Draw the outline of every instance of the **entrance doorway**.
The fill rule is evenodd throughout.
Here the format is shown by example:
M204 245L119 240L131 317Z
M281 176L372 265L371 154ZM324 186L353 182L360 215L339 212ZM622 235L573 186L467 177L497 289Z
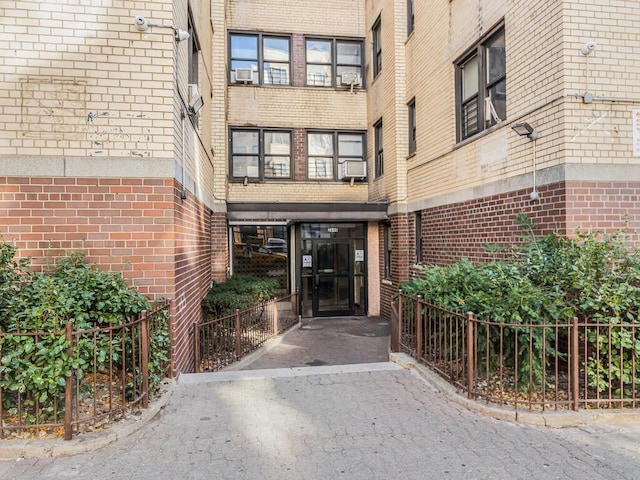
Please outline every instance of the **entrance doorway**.
M364 238L365 226L361 224L302 224L299 231L300 235L301 254L299 259L300 285L302 316L320 316L365 315L366 311L365 247Z

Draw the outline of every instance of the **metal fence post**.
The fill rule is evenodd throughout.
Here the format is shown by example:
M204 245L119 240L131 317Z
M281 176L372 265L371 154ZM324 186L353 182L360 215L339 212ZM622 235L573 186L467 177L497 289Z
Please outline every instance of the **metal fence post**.
M64 422L64 440L72 440L72 414L73 392L73 373L66 377L65 386L65 399ZM73 355L73 338L72 323L67 321L65 328L65 336L68 344L67 351L67 355L68 359L71 359Z
M295 305L294 309L294 313L296 317L299 315L299 304L300 300L299 291L300 290L296 289L295 294L295 300L294 305Z
M175 298L172 298L169 302L169 316L167 320L168 324L169 342L169 350L168 354L169 360L169 376L173 378L177 377L177 369L175 363L175 359L174 350L176 346L175 338L176 340L174 319L177 318L177 302Z
M279 304L278 299L276 299L272 302L274 302L274 307L273 328L272 337L274 337L278 335L279 331L279 316L278 318Z
M418 295L416 299L416 319L415 317L416 325L416 358L419 362L422 358L423 354L423 333L422 310L422 296Z
M149 331L149 318L147 310L143 310L141 313L141 320L140 325L141 331L140 335L141 349L141 363L140 367L142 375L142 407L146 409L149 405L149 350L150 346Z
M397 323L396 346L395 352L401 352L402 339L403 317L403 293L401 290L398 299L398 310Z
M194 350L194 370L196 373L200 373L201 364L200 341L200 330L198 326L198 322L196 320L193 324Z
M579 388L579 342L578 319L577 317L573 317L571 327L571 377L572 400L574 412L578 410Z
M474 368L474 316L472 312L468 312L467 315L467 394L469 399L473 398L472 397L472 390L474 375L475 375Z
M235 317L236 343L235 347L236 351L236 358L239 360L242 356L241 327L240 310L236 309Z

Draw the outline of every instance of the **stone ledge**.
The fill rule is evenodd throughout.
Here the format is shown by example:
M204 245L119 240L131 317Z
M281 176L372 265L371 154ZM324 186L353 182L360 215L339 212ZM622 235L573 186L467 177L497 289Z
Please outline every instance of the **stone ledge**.
M511 407L490 404L468 399L458 391L455 387L429 368L416 362L414 358L404 353L396 353L390 352L389 357L391 362L397 363L405 368L413 371L446 398L458 404L471 411L501 420L551 428L562 428L598 424L618 424L630 422L640 422L640 411L609 411L597 410L532 412Z
M90 433L78 435L67 441L57 438L45 440L35 439L8 439L0 440L0 459L37 458L42 458L62 456L70 456L95 450L132 434L148 423L165 408L170 398L176 384L174 380L166 379L161 389L163 391L160 397L150 403L149 408L138 410L142 413L138 415L129 413L124 420L110 424L109 428Z

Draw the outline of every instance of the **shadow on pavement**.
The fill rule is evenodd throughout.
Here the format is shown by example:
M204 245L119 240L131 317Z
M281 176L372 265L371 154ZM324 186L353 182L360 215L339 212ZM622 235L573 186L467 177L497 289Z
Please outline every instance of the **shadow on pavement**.
M390 323L381 317L318 317L302 320L300 325L287 333L278 345L260 355L256 360L242 366L242 370L282 368L385 362L389 360Z

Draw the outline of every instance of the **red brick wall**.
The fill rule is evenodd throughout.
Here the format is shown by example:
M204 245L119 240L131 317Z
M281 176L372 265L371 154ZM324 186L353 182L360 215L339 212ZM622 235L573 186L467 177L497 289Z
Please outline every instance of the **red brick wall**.
M304 181L307 177L306 136L306 130L297 128L293 130L293 166L292 164L293 172L293 179L299 181Z
M20 257L32 256L32 266L37 267L67 251L78 250L85 252L89 261L115 271L121 271L126 278L135 283L140 292L149 296L173 297L174 215L173 209L175 198L173 180L153 179L41 178L14 177L0 177L0 233L6 241L14 242L19 248Z
M539 228L536 233L544 234L556 231L561 234L566 234L566 193L563 183L538 188L541 197L536 201L530 201L529 189L422 210L423 263L445 265L465 257L475 262L489 261L497 255L484 249L487 244L505 247L519 242L523 232L516 222L516 215L521 212L527 214Z
M578 227L582 231L599 231L607 233L622 231L627 232L630 244L637 245L640 241L640 181L616 182L570 182L566 182L567 202L567 231L573 233Z
M393 297L397 292L399 284L407 281L409 277L411 253L413 252L413 236L409 234L412 229L412 222L407 214L390 216L391 234L392 238L391 267L391 279L386 279L381 285L381 316L390 320L391 314L390 306ZM380 228L379 232L380 257L379 261L380 267L380 278L384 279L385 244L384 239L384 228Z
M519 212L527 214L538 227L535 233L544 234L555 232L569 236L575 235L577 229L586 232L614 233L620 231L626 232L630 245L640 243L640 182L565 182L539 187L540 199L532 203L529 197L530 189L423 210L423 262L442 265L451 263L464 256L475 262L492 260L496 254L485 251L485 245L492 244L503 247L519 242L523 232L514 219Z
M174 372L189 371L193 368L193 361L190 329L201 314L200 302L214 278L222 280L226 277L226 221L223 213L214 217L216 245L212 264L212 212L189 193L184 201L180 197L181 186L172 179L55 178L0 177L0 233L4 240L13 242L19 248L19 257L32 256L32 266L37 268L71 250L84 251L88 260L110 270L121 271L127 280L143 294L152 298L175 298L172 329Z
M305 86L306 82L306 53L304 37L302 34L293 34L292 41L292 86Z
M172 327L172 356L175 370L179 372L194 371L193 325L202 319L201 301L211 286L212 272L211 211L188 191L186 199L180 199L181 186L176 181L175 188L176 201L175 218L175 253L176 315Z

